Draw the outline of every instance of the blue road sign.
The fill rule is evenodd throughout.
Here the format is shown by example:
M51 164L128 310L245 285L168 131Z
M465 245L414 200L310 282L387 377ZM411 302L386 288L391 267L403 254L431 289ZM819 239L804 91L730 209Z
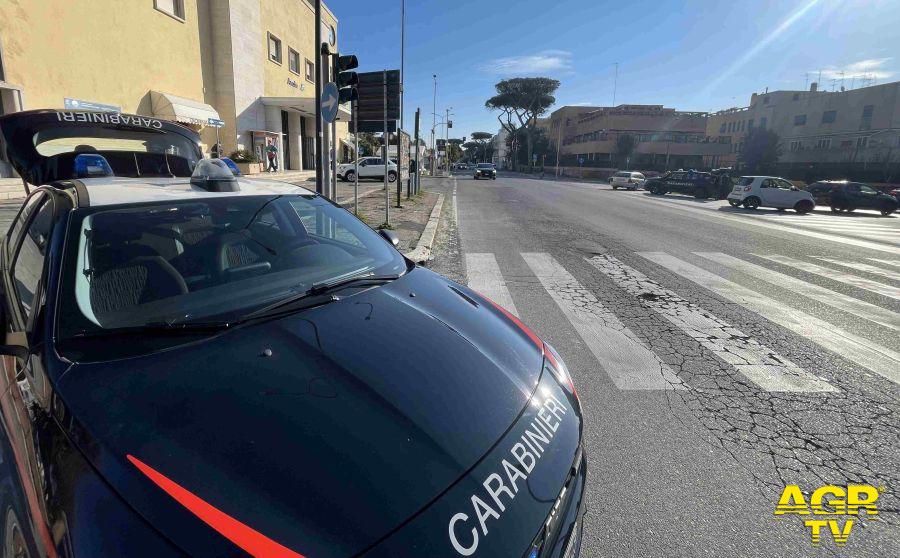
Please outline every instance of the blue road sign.
M586 160L582 157L581 157L578 159L579 165L583 165L585 161Z
M225 123L224 120L213 118L208 118L208 125L211 126L218 128L223 127Z
M334 82L328 82L323 88L321 100L322 114L323 120L328 123L333 122L337 116L339 105L338 101L339 97L338 88Z

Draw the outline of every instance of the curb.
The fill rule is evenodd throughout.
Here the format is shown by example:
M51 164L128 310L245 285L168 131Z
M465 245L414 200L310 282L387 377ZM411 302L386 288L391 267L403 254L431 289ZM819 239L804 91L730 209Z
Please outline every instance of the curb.
M444 199L444 194L440 193L421 236L414 249L404 254L409 259L416 263L422 263L430 258L432 247L437 230Z

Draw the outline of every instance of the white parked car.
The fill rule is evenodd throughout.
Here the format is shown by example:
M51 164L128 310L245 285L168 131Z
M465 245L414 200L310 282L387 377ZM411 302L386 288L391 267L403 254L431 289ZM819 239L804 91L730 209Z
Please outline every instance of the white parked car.
M363 157L358 160L359 179L375 178L382 179L385 175L385 167L384 163L380 157ZM346 163L338 165L337 170L337 175L340 180L345 181L354 181L355 177L356 167L354 163ZM388 176L389 182L395 182L398 176L396 163L392 160L389 161Z
M815 203L813 196L805 190L801 190L785 179L777 177L763 176L744 176L735 180L733 190L727 197L729 203L735 207L742 206L748 209L756 209L760 207L770 207L780 209L792 209L801 214L808 213L814 209Z
M624 188L635 190L643 187L646 180L645 176L641 172L621 171L610 177L610 183L613 189Z

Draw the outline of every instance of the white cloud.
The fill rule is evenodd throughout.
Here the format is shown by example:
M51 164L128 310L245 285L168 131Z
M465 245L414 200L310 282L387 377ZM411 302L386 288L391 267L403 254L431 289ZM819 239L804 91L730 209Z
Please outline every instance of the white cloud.
M871 77L880 80L884 80L890 78L895 75L894 71L884 68L893 58L874 58L861 60L842 66L830 66L821 70L822 79L842 79L859 78L864 76ZM810 71L810 75L818 75L819 70Z
M538 74L544 74L565 72L571 70L571 52L559 50L545 50L535 54L529 55L496 58L488 61L481 66L481 70L485 72L502 75L513 75L526 76Z

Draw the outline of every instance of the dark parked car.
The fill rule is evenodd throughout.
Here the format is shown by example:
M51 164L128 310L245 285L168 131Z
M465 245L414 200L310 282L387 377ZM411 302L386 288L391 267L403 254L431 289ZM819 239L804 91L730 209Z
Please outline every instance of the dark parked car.
M476 168L475 166L474 179L478 180L482 178L496 180L497 172L493 164L489 163L479 163Z
M687 194L699 199L713 198L718 199L724 199L731 190L731 181L727 174L713 174L708 172L690 171L679 170L666 173L658 177L648 178L644 185L644 189L655 195L662 195L672 192Z
M882 193L863 183L847 181L820 181L810 185L806 188L814 197L818 205L830 206L832 212L851 212L857 209L867 209L880 211L882 215L887 216L897 210L898 204L897 198L891 195Z
M196 131L148 116L46 109L0 116L0 128L11 163L33 188L0 246L0 320L6 333L0 377L0 539L3 556L118 557L220 556L233 557L465 556L568 557L580 554L586 471L580 403L563 359L517 318L479 294L410 262L395 249L398 239L389 230L379 234L329 200L296 185L235 177L221 161L202 159Z

